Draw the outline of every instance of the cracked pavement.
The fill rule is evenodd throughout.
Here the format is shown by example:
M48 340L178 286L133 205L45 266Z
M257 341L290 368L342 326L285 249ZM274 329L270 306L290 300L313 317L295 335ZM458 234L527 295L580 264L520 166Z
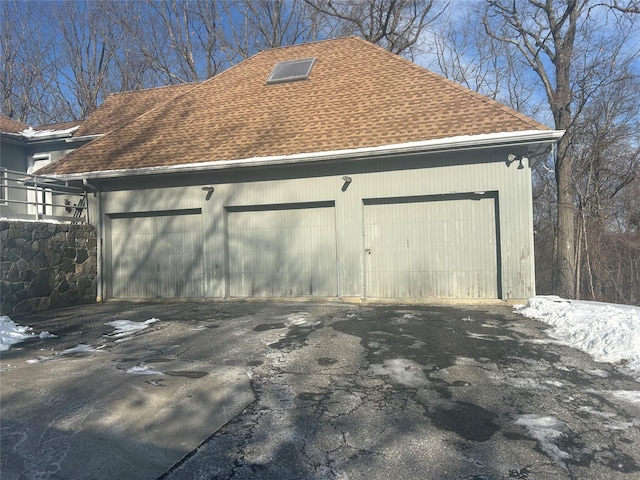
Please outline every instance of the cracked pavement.
M155 366L167 361L241 369L249 377L255 398L244 410L196 446L158 477L165 480L220 479L469 479L640 479L640 384L613 365L596 363L583 353L559 344L545 335L546 325L513 313L509 307L490 307L406 305L359 305L312 302L227 302L140 304L117 303L63 310L69 313L55 319L55 312L26 315L17 322L56 333L56 326L85 322L81 340L90 344L99 324L116 316L140 321L154 316L161 319L130 341L104 347L119 357L113 369L144 363ZM19 358L32 357L43 341L25 342ZM170 377L149 375L145 380L160 385ZM57 346L68 348L60 335ZM178 372L192 371L183 366Z

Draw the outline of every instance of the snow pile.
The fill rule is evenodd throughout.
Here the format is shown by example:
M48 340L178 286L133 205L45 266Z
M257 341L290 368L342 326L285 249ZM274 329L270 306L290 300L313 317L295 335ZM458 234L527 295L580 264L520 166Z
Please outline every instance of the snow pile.
M15 323L7 316L0 316L0 351L6 351L14 344L23 341L24 339L32 337L33 335L28 333L31 329L30 327L20 326Z
M113 326L116 329L113 333L105 335L106 336L114 338L119 338L127 336L147 328L150 324L160 321L156 318L152 318L143 322L135 322L128 320L117 320L105 323L105 325Z
M640 376L640 307L595 302L566 300L555 296L541 296L531 298L526 305L516 307L516 311L522 315L542 321L554 327L548 333L554 338L573 347L581 349L593 357L596 361L622 364L636 376Z

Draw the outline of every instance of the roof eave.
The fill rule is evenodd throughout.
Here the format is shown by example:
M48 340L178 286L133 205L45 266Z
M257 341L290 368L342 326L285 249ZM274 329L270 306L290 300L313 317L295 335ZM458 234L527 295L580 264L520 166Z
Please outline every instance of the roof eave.
M86 135L75 137L66 138L64 142L70 143L74 143L87 142L100 138L104 136L104 134L88 134L90 135Z
M51 174L47 176L71 180L76 179L104 179L168 173L185 173L232 168L290 164L335 160L358 159L386 156L441 152L445 151L495 148L507 146L555 144L564 135L564 131L554 130L529 130L525 131L453 137L431 140L371 147L264 157L253 157L241 159L208 161L196 163L166 166L148 167L133 169L111 170L84 172L69 174Z

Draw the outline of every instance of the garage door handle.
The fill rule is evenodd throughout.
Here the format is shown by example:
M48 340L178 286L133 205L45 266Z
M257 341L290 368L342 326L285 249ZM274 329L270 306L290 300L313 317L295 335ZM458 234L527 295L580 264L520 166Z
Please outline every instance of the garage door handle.
M372 253L372 249L365 249L365 252L370 255Z

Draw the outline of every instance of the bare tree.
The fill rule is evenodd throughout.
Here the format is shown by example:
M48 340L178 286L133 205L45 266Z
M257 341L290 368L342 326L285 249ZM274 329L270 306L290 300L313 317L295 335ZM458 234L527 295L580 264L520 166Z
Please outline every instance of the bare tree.
M53 40L42 35L47 21L34 3L15 1L0 2L0 56L0 88L2 92L2 115L30 124L46 123L58 119L51 106L49 85L53 77L50 56Z
M56 58L57 77L60 103L66 105L68 118L85 118L96 109L101 100L106 94L105 87L123 35L109 16L109 2L62 2L52 11L60 33L60 56Z
M308 42L324 38L331 33L331 26L324 15L301 0L227 0L221 3L227 23L224 36L224 46L226 57L230 63L236 63L262 50Z
M138 56L152 73L152 83L164 85L201 81L213 76L227 65L222 54L222 29L219 2L198 0L147 0L128 4L115 19L127 34L128 40Z
M463 13L455 9L440 17L436 26L428 34L424 43L431 46L432 63L428 66L450 79L468 88L505 104L518 111L533 117L543 115L543 102L535 89L531 88L530 74L525 67L510 50L510 46L487 35L482 24L468 22L469 17L482 17L482 8L477 4L469 4Z
M624 216L623 211L629 208L629 204L620 202L620 193L640 176L640 147L637 143L640 133L640 89L638 79L629 71L628 80L608 85L585 108L577 120L575 128L575 142L571 146L576 163L575 179L578 210L576 255L577 263L577 283L592 299L601 299L605 292L605 285L611 284L609 272L614 264L617 271L626 271L626 265L618 265L607 246L629 233L629 225L623 225L620 221ZM615 284L615 298L626 302L638 296L638 292Z
M559 142L554 167L557 200L556 229L556 290L559 295L572 298L577 295L577 286L575 222L574 153L571 149L574 137L575 119L602 86L617 80L615 64L624 61L625 53L621 47L624 43L626 33L632 28L633 19L613 23L607 19L604 11L600 16L593 9L598 7L588 0L549 0L542 2L531 0L516 2L505 0L487 0L483 22L487 35L513 47L520 59L533 71L544 90L555 128L567 132Z
M358 35L371 42L377 44L394 53L406 55L411 57L416 53L414 50L426 28L433 21L444 11L445 7L437 8L436 0L303 0L308 4L323 14L337 21L339 35Z

